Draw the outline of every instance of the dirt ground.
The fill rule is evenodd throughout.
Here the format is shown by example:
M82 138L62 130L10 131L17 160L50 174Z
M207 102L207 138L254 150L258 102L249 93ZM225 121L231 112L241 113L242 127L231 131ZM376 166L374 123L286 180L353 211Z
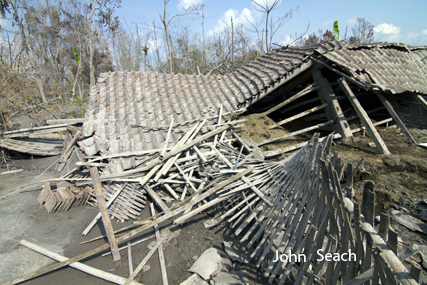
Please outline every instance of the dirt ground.
M48 259L19 245L19 239L26 239L69 257L77 255L95 248L106 242L104 239L81 245L83 241L99 236L102 232L99 223L85 238L80 234L97 213L97 209L87 206L60 213L47 214L44 208L37 203L36 198L42 186L36 184L24 188L0 200L0 254L1 260L0 283L53 263ZM368 145L372 140L362 133L356 133L352 144L335 141L332 151L337 151L344 164L351 163L355 165L363 158L361 166L356 174L354 185L356 192L355 201L360 204L364 181L374 181L376 196L376 215L394 209L401 211L403 207L410 213L416 213L416 203L427 198L426 192L427 180L427 150L420 147L410 145L406 137L396 128L378 127L379 132L393 155L380 155L376 148ZM224 258L228 258L223 249L222 242L235 239L225 222L214 228L206 229L202 223L211 218L217 209L211 209L198 215L183 225L172 227L170 222L162 224L160 230L167 239L163 244L169 284L178 284L192 275L187 271L195 261L206 249L213 247L219 250ZM11 169L24 169L22 173L0 176L0 193L2 197L40 175L57 157L52 158L22 159L10 162ZM111 284L71 268L64 268L29 281L23 284ZM256 143L290 133L283 129L267 129L273 122L265 116L252 115L247 117L246 126L240 136L246 139L250 138ZM123 277L129 276L128 261L128 252L125 248L121 253L121 261L115 263L110 255L104 257L98 256L84 261L84 263ZM143 284L162 284L158 256L156 252L135 280ZM391 223L403 241L427 245L427 235L410 232L396 223ZM132 260L134 269L148 253L150 244L156 239L151 238L145 242L132 246ZM250 284L268 284L261 276L257 268L233 263L229 271L245 270L249 276ZM260 147L265 151L278 149L311 139L312 133L291 138L285 141ZM411 132L417 142L427 142L427 130L412 129ZM122 223L112 220L115 230L132 223L132 221ZM133 239L138 240L153 234L152 228ZM150 215L146 207L139 217L140 221ZM12 222L11 216L18 216L23 225ZM52 177L56 174L49 170L43 178ZM290 153L274 159L282 159ZM343 184L347 180L344 173Z

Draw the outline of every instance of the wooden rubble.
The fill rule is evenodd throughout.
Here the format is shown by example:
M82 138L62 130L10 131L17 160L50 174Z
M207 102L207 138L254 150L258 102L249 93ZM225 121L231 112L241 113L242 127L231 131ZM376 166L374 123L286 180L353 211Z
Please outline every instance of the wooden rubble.
M85 157L75 145L81 135L80 131L66 137L57 169L63 181L73 182L75 186L52 189L53 183L46 182L37 200L50 212L61 211L87 203L100 208L100 212L82 233L86 235L102 219L109 243L69 259L60 256L58 263L11 281L7 284L15 284L69 265L79 265L78 261L86 259L110 248L114 259L120 260L120 250L127 248L130 257L132 244L119 247L148 229L154 228L156 244L134 270L130 261L129 278L117 284L130 284L153 254L158 250L162 273L163 284L168 284L164 255L158 225L167 220L173 221L173 225L182 225L198 214L212 208L218 210L215 217L204 222L205 228L213 227L225 221L239 239L239 244L246 249L245 260L257 266L269 283L283 284L293 275L294 283L360 284L373 280L374 284L386 283L418 284L417 269L406 270L401 262L415 253L416 249L404 249L405 253L397 252L397 234L389 229L388 216L382 216L379 233L373 228L374 194L373 184L366 184L362 206L352 203L354 169L351 164L347 166L347 183L343 190L341 185L344 169L340 159L330 151L333 139L351 141L354 132L367 130L381 154L391 154L375 126L394 121L412 144L416 143L388 100L379 92L329 67L328 68L344 77L334 84L340 87L345 96L337 97L327 79L317 69L312 72L314 83L263 113L269 115L286 106L288 111L320 101L317 105L277 122L273 128L304 118L305 123L325 116L326 122L303 128L279 138L272 139L250 146L238 136L239 121L224 122L222 106L215 126L205 126L206 120L196 122L174 146L169 143L169 136L174 127L173 119L167 129L166 141L161 149L117 154L101 157ZM316 133L311 140L279 150L262 152L258 147L284 140L303 133L327 129L336 132L321 138ZM346 81L375 93L385 107L365 111ZM153 216L113 232L110 218L122 221L137 219L148 202ZM316 261L318 249L326 253L341 254L350 251L356 253L357 261ZM138 155L138 164L121 172L114 172L110 166L112 160L121 161ZM283 253L304 254L306 261L273 261L276 252ZM367 115L386 108L391 118L375 123ZM356 115L346 117L339 102L344 99L349 101ZM301 149L278 163L264 160L296 149ZM348 122L358 117L365 127L351 129ZM316 92L318 98L290 104L312 92ZM19 136L28 130L6 134L10 136ZM41 130L53 130L55 125ZM311 114L322 110L324 114Z
M132 273L125 283L129 285L156 250L161 251L163 241L157 233L159 223L173 219L173 225L183 225L194 216L212 207L220 210L213 219L205 221L205 227L214 227L225 220L247 252L241 260L248 260L257 266L270 283L283 284L292 274L296 282L335 284L362 284L368 280L381 280L382 284L391 280L405 284L418 284L416 280L400 261L417 252L413 250L407 255L397 255L397 237L387 226L384 218L379 235L372 227L373 217L373 187L368 183L362 208L351 202L351 194L347 198L345 193L351 193L352 183L347 181L345 191L341 188L340 181L344 168L338 156L330 153L333 135L321 140L317 134L300 150L282 161L272 162L253 155L253 149L247 146L236 148L227 143L223 132L232 133L232 125L218 126L212 131L202 135L196 133L197 127L193 128L178 144L164 153L163 158L155 155L129 175L103 179L112 175L101 173L99 179L94 179L95 187L103 191L103 195L97 195L97 199L106 199L101 211L107 211L113 217L114 202L126 188L141 192L139 198L146 201L148 197L141 198L143 194L148 194L160 212L156 215L152 206L153 217L134 222L133 226L116 231L108 230L110 242L83 254L59 262L22 277L11 280L9 284L15 284L91 257L111 247L118 253L118 246L154 227L156 233L157 243L135 269L130 269ZM357 254L357 261L316 261L318 249L331 253L345 253L350 250ZM308 259L298 262L272 262L276 251L283 253L304 254ZM125 213L124 202L132 203L133 197L122 196L122 203L115 208ZM167 285L166 267L161 265L163 280ZM349 180L353 177L352 167L347 167ZM115 179L135 179L130 182L114 182ZM160 261L163 265L167 257L161 254ZM218 135L216 145L210 140ZM245 154L240 151L247 148L250 152ZM195 145L203 155L196 153ZM174 200L175 204L170 206L169 200ZM131 243L125 247L131 250Z

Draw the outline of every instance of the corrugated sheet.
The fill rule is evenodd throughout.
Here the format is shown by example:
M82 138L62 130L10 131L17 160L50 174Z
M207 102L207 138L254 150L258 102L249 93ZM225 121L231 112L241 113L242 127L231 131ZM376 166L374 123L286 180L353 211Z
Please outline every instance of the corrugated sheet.
M272 86L285 83L291 74L298 74L297 70L303 70L311 64L310 57L314 54L323 56L339 65L346 71L368 83L376 84L382 89L397 93L411 91L427 94L427 47L411 47L400 44L383 44L351 45L335 41L323 43L316 47L290 47L262 56L245 66L231 73L221 76L190 75L141 72L133 72L119 71L101 74L96 85L91 91L89 103L85 116L84 130L83 135L88 138L83 141L87 155L92 155L99 152L103 155L109 155L131 151L137 151L162 148L165 140L168 127L173 117L177 124L170 140L171 145L177 141L185 131L204 118L216 116L222 102L225 113L242 109L266 95ZM207 125L216 123L216 119L211 119ZM128 167L132 166L128 163L124 163Z
M374 84L385 91L389 91L395 94L406 92L413 92L427 94L427 47L411 47L403 44L389 43L381 43L357 45L342 43L342 47L331 51L321 48L317 48L316 51L335 63L346 68L350 71L352 75L368 83Z

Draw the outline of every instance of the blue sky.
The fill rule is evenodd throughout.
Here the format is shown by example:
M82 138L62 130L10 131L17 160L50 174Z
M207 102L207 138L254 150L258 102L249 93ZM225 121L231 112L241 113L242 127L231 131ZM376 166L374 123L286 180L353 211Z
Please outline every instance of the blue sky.
M275 34L274 42L284 44L296 35L303 33L310 24L309 34L320 30L332 29L333 22L338 19L342 37L345 33L345 29L348 25L348 36L352 35L351 29L358 17L364 18L374 25L375 41L401 42L411 45L427 45L427 0L359 0L355 1L337 0L322 1L318 0L281 0L280 4L271 14L274 19L285 14L292 7L300 6L292 19ZM235 22L240 22L247 25L246 17L256 22L261 19L260 13L255 10L250 0L170 0L166 12L170 16L183 12L182 6L204 3L205 18L205 32L208 34L223 25L232 15ZM160 27L159 13L163 13L163 1L159 0L152 1L130 0L122 0L122 6L115 13L130 26L135 22L139 24L150 24L154 19ZM193 16L187 16L177 19L190 26L192 30L201 35L201 18L197 19ZM260 2L269 0L255 0Z

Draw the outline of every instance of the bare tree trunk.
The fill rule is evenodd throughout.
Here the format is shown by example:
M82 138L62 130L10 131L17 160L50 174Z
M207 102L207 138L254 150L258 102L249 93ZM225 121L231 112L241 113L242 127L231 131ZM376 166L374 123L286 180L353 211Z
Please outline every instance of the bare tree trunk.
M160 56L158 46L158 42L156 34L156 30L154 22L153 23L153 28L155 39L156 48L157 62L157 69L159 69L160 65Z
M90 88L95 85L95 68L93 63L94 55L94 51L95 51L94 47L92 31L92 20L96 10L100 9L102 5L105 0L95 1L97 0L91 0L91 8L92 6L91 12L89 16L88 27L88 33L89 35L88 39L89 43L89 58L90 78ZM96 5L98 1L99 6L96 6Z
M93 8L89 18L89 27L88 31L89 35L88 39L89 43L89 59L90 77L90 88L95 85L95 75L93 62L94 52L93 42L92 37L92 33L91 24L94 11Z
M266 15L266 21L265 36L266 54L267 53L269 52L268 39L268 26L269 12L267 12Z
M169 1L170 0L164 0L164 14L163 19L161 15L159 15L162 22L164 26L167 44L168 46L169 59L169 63L170 73L173 73L172 57L172 53L169 34L168 28L169 22L166 22L167 10L167 5Z
M231 62L233 65L234 61L234 30L233 19L231 16Z
M45 96L42 83L40 80L41 79L36 78L35 80L38 86L41 98L42 98L42 102L45 103L47 102L46 96Z
M205 67L207 66L206 51L205 38L204 21L204 5L201 6L202 16L202 25L203 41L203 52L202 54L203 60Z

